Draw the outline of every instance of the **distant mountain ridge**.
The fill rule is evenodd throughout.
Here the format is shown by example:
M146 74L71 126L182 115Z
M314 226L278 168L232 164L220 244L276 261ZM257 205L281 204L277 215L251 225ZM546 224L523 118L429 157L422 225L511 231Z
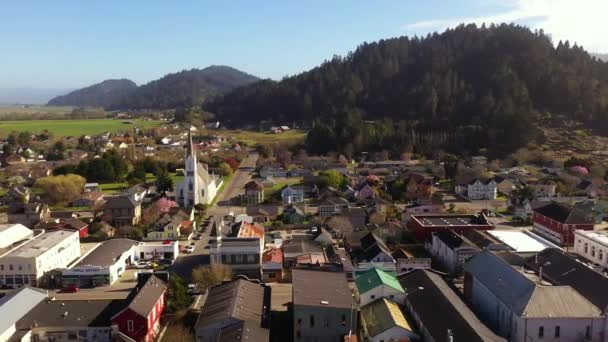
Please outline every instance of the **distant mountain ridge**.
M165 75L161 78L138 87L134 82L125 79L119 80L109 80L81 89L72 92L66 95L57 97L49 101L48 105L64 105L101 107L114 110L121 109L166 109L199 105L206 100L218 95L222 95L238 87L248 85L258 81L257 77L228 66L218 66L214 65L201 69L191 69Z
M119 100L135 91L137 87L136 83L127 79L110 79L81 89L75 90L65 95L59 96L52 99L48 102L48 105L53 106L67 106L65 105L84 107L105 107Z

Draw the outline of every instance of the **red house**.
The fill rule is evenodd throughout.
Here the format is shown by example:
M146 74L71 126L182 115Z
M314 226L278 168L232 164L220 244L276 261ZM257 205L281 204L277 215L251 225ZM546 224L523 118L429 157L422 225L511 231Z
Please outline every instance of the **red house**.
M568 205L552 201L547 204L533 209L533 221L534 231L552 241L562 245L572 245L574 240L574 230L594 230L594 224L591 215L586 215L580 211Z
M147 342L154 341L160 331L160 317L163 313L166 306L165 297L167 290L167 285L161 280L152 274L142 285L138 285L131 293L127 299L128 306L111 319L113 325L118 326L119 331L137 342Z
M492 230L494 227L483 214L475 215L445 214L438 214L434 215L412 215L407 224L408 229L413 233L419 241L430 240L432 236L432 233L444 230L450 230L456 233L461 234L469 230Z
M44 229L48 231L61 229L66 230L78 231L80 239L85 238L89 236L89 224L83 221L76 218L72 218L62 219L64 218L54 221L49 221L38 224L35 228Z

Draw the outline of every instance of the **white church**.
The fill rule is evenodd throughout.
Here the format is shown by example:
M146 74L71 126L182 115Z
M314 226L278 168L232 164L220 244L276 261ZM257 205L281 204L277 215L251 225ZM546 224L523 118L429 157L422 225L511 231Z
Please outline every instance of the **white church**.
M195 149L193 145L191 132L189 129L188 138L188 144L186 149L184 178L181 183L177 185L175 193L178 204L183 207L191 207L198 203L207 204L211 204L216 196L217 192L223 181L221 177L217 175L209 175L206 165L198 163Z

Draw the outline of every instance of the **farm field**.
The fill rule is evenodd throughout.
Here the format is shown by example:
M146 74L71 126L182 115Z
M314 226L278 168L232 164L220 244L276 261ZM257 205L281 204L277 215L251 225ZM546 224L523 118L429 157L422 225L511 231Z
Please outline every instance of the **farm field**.
M7 105L0 105L0 119L3 115L12 114L68 114L75 108L70 106L49 106L35 105L23 106L13 105L15 106Z
M233 130L222 129L218 130L207 130L207 134L220 134L238 141L242 141L249 145L275 143L295 144L304 142L306 137L307 131L303 130L290 130L284 133L274 134L266 132L260 132L240 130Z
M125 124L125 120L107 119L83 119L79 120L42 120L4 121L0 120L0 136L6 136L12 131L28 131L34 133L38 133L47 129L56 136L68 136L93 135L108 132L116 133L128 131L135 127L142 128L150 128L160 126L160 121L150 120L130 120L133 124Z

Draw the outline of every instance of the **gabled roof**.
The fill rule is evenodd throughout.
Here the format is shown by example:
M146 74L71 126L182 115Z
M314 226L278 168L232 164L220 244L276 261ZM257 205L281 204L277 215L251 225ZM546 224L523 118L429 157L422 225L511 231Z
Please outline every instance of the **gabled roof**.
M445 229L432 233L436 237L451 249L462 247L467 247L476 248L471 242L459 235L450 230Z
M253 180L245 184L244 188L246 189L253 190L263 190L263 186L258 182Z
M263 252L262 259L263 262L270 262L283 263L283 251L279 248L271 248Z
M0 320L0 332L4 332L8 330L11 325L15 324L31 310L47 297L47 292L40 289L27 286L8 294L0 299Z
M361 312L362 324L368 335L372 337L376 336L394 327L398 327L406 330L412 332L412 328L406 319L403 313L397 304L385 298L382 298L362 307Z
M264 227L258 223L251 224L244 221L240 221L242 222L236 223L238 231L237 233L237 237L245 238L252 237L263 238L264 234Z
M154 275L151 275L143 285L139 285L133 289L131 293L126 300L128 304L127 308L140 315L147 318L157 302L164 293L167 288L167 284Z
M449 342L446 331L451 330L457 341L478 342L497 342L506 340L497 336L482 323L463 301L448 285L439 275L427 270L416 270L399 276L399 280L408 293L407 301L412 310L435 341L440 342Z
M578 318L601 317L601 311L594 305L569 286L547 286L537 285L534 290L521 316L532 318L544 318L548 317L553 318L559 317L570 318Z
M129 196L117 195L119 196L111 196L106 198L106 202L103 208L110 209L116 209L131 208L135 208L141 204L137 202Z
M375 268L371 268L366 271L358 275L355 281L358 291L362 294L367 292L373 289L383 285L387 286L399 292L405 293L403 288L397 279L395 274L384 271L380 269Z
M556 285L567 285L571 287L604 312L608 306L608 278L584 265L562 251L555 248L548 248L527 259L526 266L538 272L540 267L543 266L543 280L547 280Z
M49 299L42 301L17 322L16 328L19 330L28 330L35 325L39 327L55 327L59 328L72 327L110 327L112 317L124 308L124 300L53 300Z
M268 329L262 328L265 307L265 287L241 279L237 279L211 288L206 301L196 322L195 329L199 334L202 330L206 333L211 333L207 328L215 329L216 324L220 325L220 330L215 337L214 341L268 341L269 335Z
M574 209L571 206L553 201L543 206L539 207L533 209L533 211L544 216L564 224L592 224L593 220L589 217L585 217L585 215L578 210Z

